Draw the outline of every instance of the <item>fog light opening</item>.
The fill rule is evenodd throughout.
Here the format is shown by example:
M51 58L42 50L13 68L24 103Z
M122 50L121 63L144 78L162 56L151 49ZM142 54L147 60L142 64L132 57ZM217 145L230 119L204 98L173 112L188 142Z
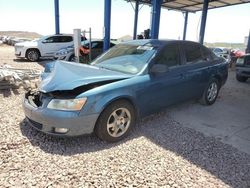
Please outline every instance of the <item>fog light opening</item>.
M62 133L67 133L69 129L65 128L54 128L55 133L59 133L64 134Z

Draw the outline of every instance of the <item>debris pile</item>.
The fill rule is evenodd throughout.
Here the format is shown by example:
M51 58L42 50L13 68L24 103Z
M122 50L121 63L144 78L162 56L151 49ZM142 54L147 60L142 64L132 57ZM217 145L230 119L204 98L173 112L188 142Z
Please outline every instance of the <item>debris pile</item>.
M31 69L20 69L14 68L8 65L2 65L4 66L0 66L0 90L9 89L17 89L22 86L25 90L37 88L36 87L40 80L41 71L39 71Z

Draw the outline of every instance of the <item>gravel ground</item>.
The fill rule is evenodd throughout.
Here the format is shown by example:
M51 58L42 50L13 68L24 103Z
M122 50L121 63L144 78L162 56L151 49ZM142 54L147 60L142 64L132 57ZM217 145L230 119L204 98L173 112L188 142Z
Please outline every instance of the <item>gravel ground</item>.
M217 139L212 137L208 137L192 129L184 127L169 117L166 111L148 117L139 122L132 131L129 137L121 142L113 144L109 144L101 141L93 135L67 139L56 138L40 133L29 127L24 119L24 116L21 105L23 92L21 89L17 91L0 92L0 165L0 183L1 187L198 187L239 187L250 188L250 156L241 152L229 145L224 144ZM0 64L7 63L17 67L22 67L42 69L42 66L35 63L28 63L24 61L12 61L14 50L10 47L0 46Z

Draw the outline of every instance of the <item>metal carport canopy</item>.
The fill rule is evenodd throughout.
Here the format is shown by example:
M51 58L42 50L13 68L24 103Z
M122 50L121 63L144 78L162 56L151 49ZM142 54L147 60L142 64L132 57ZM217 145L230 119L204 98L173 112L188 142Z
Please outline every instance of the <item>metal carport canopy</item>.
M204 39L206 22L207 14L208 9L212 9L225 7L235 5L250 3L250 0L126 0L124 1L130 2L134 2L137 8L139 4L146 4L152 6L151 27L151 38L158 38L160 16L161 8L165 8L171 10L175 10L183 12L185 12L185 20L184 27L183 40L185 40L187 27L188 15L189 12L193 12L202 11L202 15L200 28L199 41L201 43L203 43ZM138 9L139 8L135 9L135 15L134 34L134 38L137 31ZM247 45L247 52L250 52L250 39ZM249 39L250 37L250 31L249 33Z
M172 10L179 10L185 12L191 12L202 11L204 2L204 0L163 0L161 4L162 7L165 8ZM223 7L240 4L249 3L250 3L250 0L210 0L209 2L208 9L220 8ZM151 5L151 0L139 0L140 4L146 4ZM138 0L126 0L124 1L131 2L135 2Z

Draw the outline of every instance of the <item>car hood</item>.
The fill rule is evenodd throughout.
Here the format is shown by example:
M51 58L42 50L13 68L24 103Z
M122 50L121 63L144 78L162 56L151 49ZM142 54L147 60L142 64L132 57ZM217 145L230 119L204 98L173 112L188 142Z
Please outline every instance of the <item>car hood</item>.
M37 41L28 41L24 42L16 43L15 46L20 46L33 47L37 47L38 45Z
M101 82L104 81L109 81L130 78L128 77L132 77L132 75L122 73L105 69L104 69L94 66L89 65L70 62L62 61L57 61L55 62L54 63L53 70L44 78L40 86L39 90L45 93L51 92L53 91L72 90L80 86L83 86L88 84Z

